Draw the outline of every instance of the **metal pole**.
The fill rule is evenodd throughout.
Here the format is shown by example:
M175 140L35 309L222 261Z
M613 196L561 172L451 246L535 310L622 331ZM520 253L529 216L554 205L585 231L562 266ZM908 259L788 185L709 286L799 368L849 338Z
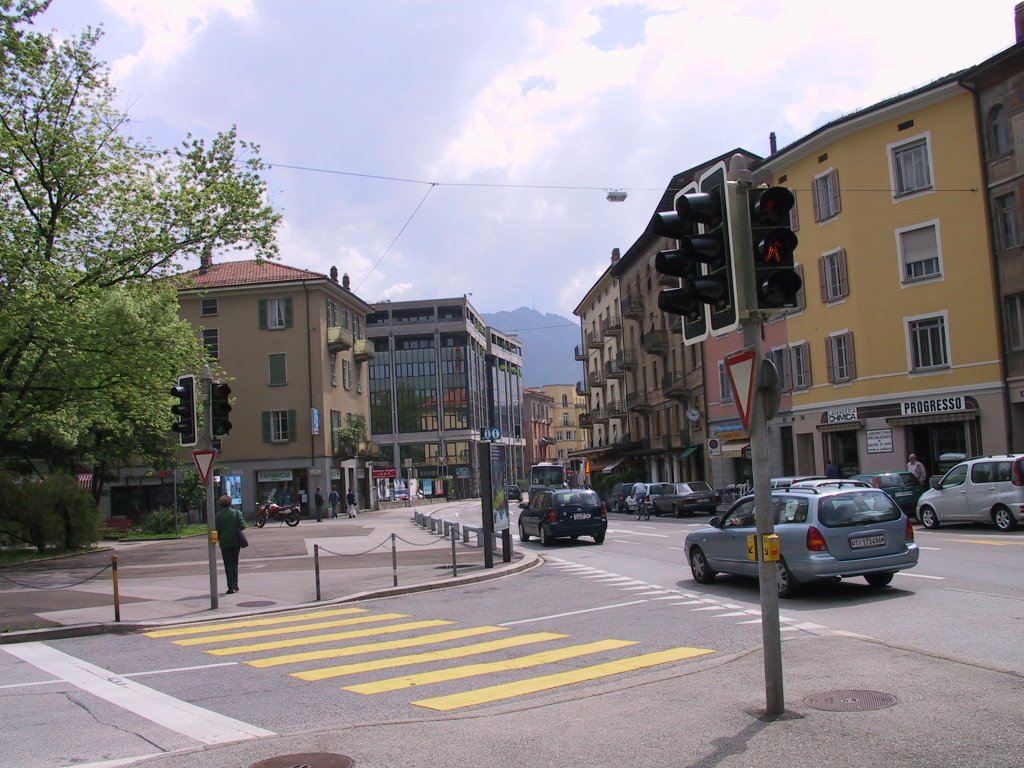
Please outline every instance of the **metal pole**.
M208 527L208 556L211 609L218 609L216 546L213 535L216 529L213 473L212 466L205 483L206 505L206 519ZM208 450L212 449L211 411L212 374L209 365L204 364L201 373L201 389L204 395L203 410L204 417L203 432L203 447Z
M114 610L115 622L120 622L119 590L118 581L118 575L117 556L112 554L111 558L112 572L113 590Z
M393 573L393 586L398 586L397 554L396 543L396 534L392 532L391 537L392 563Z
M452 563L453 577L457 577L456 543L457 532L455 526L452 526L450 530L451 536L451 545Z
M314 543L314 560L315 582L316 601L321 601L321 596L320 568L319 565L319 545Z

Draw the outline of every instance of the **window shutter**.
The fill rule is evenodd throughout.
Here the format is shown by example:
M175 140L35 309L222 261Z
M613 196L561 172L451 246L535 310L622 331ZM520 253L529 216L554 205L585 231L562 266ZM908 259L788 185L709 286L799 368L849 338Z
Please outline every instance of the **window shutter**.
M267 330L267 299L259 299L259 330Z
M796 296L797 310L802 310L806 308L806 285L804 281L804 273L803 266L799 264L794 265L794 269L801 279L801 287Z
M821 298L822 303L828 303L828 298L827 283L826 258L823 256L818 258L818 263L819 279Z
M796 191L793 189L794 201L794 205L790 212L790 229L794 231L799 231L799 220L798 203L799 197Z
M271 442L271 415L269 411L262 411L262 424L263 442L267 443Z
M840 296L844 297L849 295L850 291L847 268L846 253L844 247L838 251L837 258L837 262L840 275Z
M811 192L812 198L814 220L817 222L821 222L821 216L819 196L820 180L816 178L812 182Z
M792 363L791 356L787 354L783 354L781 357L781 361L783 370L780 372L782 376L782 390L786 392L792 391L793 387L792 374Z
M284 299L285 323L286 328L292 327L293 323L292 306L292 299L289 297Z
M273 386L287 385L286 353L271 353L268 358L269 370L269 384Z
M856 358L854 344L853 332L851 331L845 334L847 343L847 351L849 378L853 379L857 377Z
M834 352L833 346L833 341L832 337L826 337L826 354L827 374L827 378L830 383L835 383L834 360L833 356Z
M841 200L837 169L834 168L829 172L832 180L832 211L833 215L837 215L841 210Z
M297 438L297 430L296 411L293 409L288 409L288 441L295 441Z

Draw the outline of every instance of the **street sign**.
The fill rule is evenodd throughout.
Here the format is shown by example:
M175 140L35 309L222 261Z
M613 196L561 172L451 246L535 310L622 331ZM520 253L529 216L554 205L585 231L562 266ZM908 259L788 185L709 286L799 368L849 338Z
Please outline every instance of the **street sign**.
M194 462L204 484L206 483L208 476L216 455L216 451L212 450L197 450L192 453Z
M749 431L749 422L752 409L755 373L756 351L753 347L748 347L725 357L725 366L738 410L745 430Z
M500 428L494 427L486 427L480 429L480 439L484 441L496 441L501 439L501 432Z

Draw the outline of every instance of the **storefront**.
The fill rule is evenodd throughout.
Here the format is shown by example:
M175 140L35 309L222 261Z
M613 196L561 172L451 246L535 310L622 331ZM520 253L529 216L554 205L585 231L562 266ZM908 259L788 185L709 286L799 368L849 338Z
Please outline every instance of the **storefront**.
M256 475L256 494L258 502L270 500L281 506L289 506L293 504L299 504L303 515L309 516L309 502L307 494L307 469L285 469L283 470L257 470Z

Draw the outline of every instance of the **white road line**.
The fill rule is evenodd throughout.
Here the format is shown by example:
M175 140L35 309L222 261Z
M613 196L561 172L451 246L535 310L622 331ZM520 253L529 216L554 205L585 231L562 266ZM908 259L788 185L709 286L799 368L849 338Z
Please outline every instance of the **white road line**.
M895 575L902 576L907 576L926 579L937 580L945 580L945 577L943 577L900 571Z
M59 651L38 641L1 648L6 652L88 693L138 715L168 729L205 744L219 744L275 735L275 733L182 701Z
M648 602L645 600L637 600L628 602L596 607L592 608L526 619L500 623L496 626L511 626L528 623L553 619L599 611L631 606Z

